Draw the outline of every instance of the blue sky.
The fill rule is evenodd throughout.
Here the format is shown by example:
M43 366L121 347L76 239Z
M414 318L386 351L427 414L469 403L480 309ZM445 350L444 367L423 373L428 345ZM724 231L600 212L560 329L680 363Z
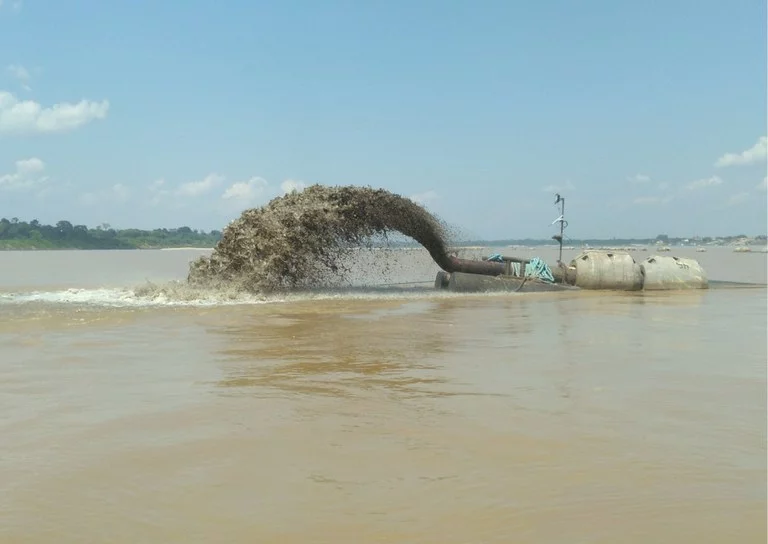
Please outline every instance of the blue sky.
M296 1L162 2L142 0L2 0L0 7L0 216L114 226L220 228L246 208L260 205L287 190L315 183L372 185L413 197L470 235L487 238L548 237L554 233L554 190L566 195L570 237L754 234L766 232L766 13L764 0L572 1Z

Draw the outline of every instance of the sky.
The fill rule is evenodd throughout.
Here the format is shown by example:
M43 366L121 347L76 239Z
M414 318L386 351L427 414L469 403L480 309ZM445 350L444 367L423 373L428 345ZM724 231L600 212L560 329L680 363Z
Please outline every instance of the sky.
M554 192L566 197L567 237L584 238L765 234L767 218L766 4L764 0L572 1L346 0L261 2L254 0L164 2L137 0L0 0L0 217L118 227L220 229L246 209L315 183L380 187L413 198L472 238L547 238L556 232Z

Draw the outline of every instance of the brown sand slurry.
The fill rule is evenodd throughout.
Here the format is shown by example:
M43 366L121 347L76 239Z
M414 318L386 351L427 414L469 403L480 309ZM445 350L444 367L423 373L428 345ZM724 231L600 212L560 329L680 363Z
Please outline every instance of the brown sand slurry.
M353 186L329 186L313 185L300 192L294 192L274 199L263 207L245 210L240 217L225 228L221 239L210 257L203 257L191 263L188 279L191 284L214 287L235 285L248 291L261 292L316 286L333 277L343 277L348 270L342 263L355 247L369 247L376 238L386 240L389 233L398 232L413 239L425 247L438 265L444 268L450 266L445 242L446 226L423 207L406 198L382 189Z

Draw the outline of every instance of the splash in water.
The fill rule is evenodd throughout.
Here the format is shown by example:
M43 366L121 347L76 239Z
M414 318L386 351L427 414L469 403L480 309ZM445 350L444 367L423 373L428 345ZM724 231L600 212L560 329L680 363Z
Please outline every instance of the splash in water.
M191 264L188 279L190 284L206 286L236 285L253 293L315 286L332 276L342 277L349 269L343 264L355 247L371 247L373 240L386 240L391 233L398 232L411 238L425 247L438 265L447 267L446 225L421 206L408 199L385 190L353 186L334 187L313 185L301 192L294 192L274 199L263 207L245 210L240 217L225 228L221 239L210 257L202 257Z

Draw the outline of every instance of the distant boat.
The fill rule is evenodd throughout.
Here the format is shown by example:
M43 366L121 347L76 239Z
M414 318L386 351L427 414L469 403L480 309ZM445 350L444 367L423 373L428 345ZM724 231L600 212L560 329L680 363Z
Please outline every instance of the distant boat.
M748 247L744 247L742 246L740 247L735 247L733 251L737 253L743 253L752 252L752 249Z
M707 249L703 247L697 247L696 250L696 252L707 252Z

